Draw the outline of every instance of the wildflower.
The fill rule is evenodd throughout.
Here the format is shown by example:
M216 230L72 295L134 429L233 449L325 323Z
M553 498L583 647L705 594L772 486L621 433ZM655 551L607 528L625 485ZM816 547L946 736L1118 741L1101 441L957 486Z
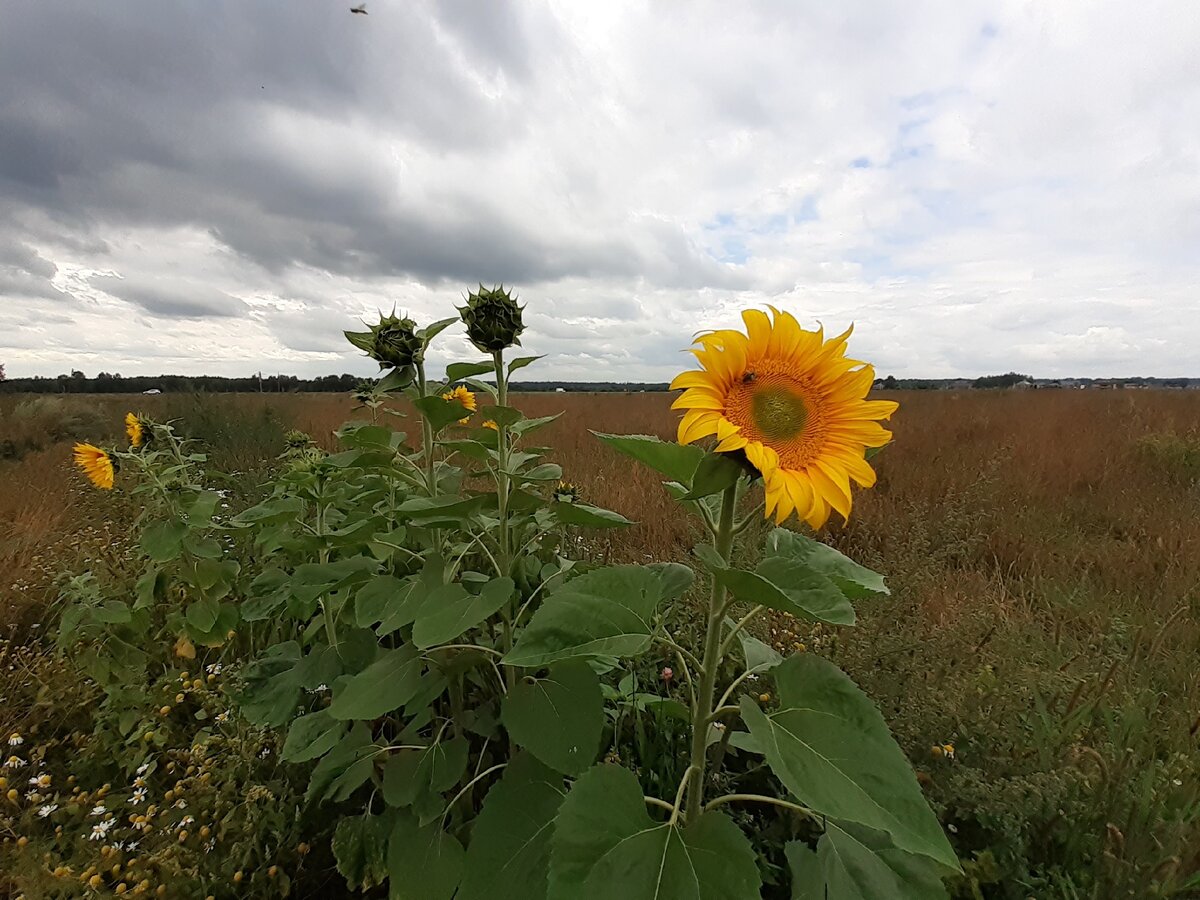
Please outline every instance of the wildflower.
M206 670L207 674L212 675L220 675L222 672L222 665L218 663L207 665Z
M489 429L494 430L498 430L498 425L494 420L488 419L483 422L483 427Z
M125 417L125 427L128 438L132 447L137 448L142 446L144 439L144 428L142 420L134 412L128 412Z
M465 387L460 385L451 390L446 392L441 395L441 399L449 401L457 401L466 409L474 413L477 409L477 404L475 395ZM458 424L463 425L467 424L471 420L469 415L458 420Z
M4 764L4 767L12 769L20 768L26 765L27 761L15 755L11 755Z
M45 773L41 773L36 776L30 778L28 783L39 788L47 788L51 786L52 780L51 776Z
M932 756L945 758L951 760L955 759L955 749L953 744L947 743L935 744L931 749Z
M138 805L144 801L148 792L145 787L141 787L139 786L133 793L129 800L129 804L134 806Z
M105 839L108 833L115 823L115 818L109 818L93 825L91 834L86 838L90 841L97 841Z
M563 503L576 503L579 499L580 493L577 487L571 483L560 481L552 496L554 500Z
M674 673L672 667L664 667L661 672L661 677L664 682L670 683L674 677Z
M13 732L8 739L8 745L14 747L19 746L25 742L23 738L18 732Z
M176 827L180 829L185 829L196 822L193 816L187 815L180 820Z
M680 373L671 384L672 389L685 389L672 408L686 410L678 429L679 443L688 444L715 434L718 453L739 451L764 480L767 513L781 523L794 511L814 528L820 528L834 509L847 520L851 509L851 479L866 488L875 484L875 474L864 458L866 449L886 445L893 436L877 422L889 418L899 405L893 401L865 400L874 380L874 367L843 356L851 329L826 342L822 331L803 330L792 315L773 309L774 321L758 309L743 312L747 335L731 329L701 334L693 351L703 368Z
M181 635L175 643L174 648L175 655L181 658L188 659L194 659L196 654L195 647L193 643L185 636Z
M92 484L100 489L109 490L113 489L115 467L112 459L107 451L87 443L77 443L74 448L74 457L76 464L83 472Z
M47 818L60 807L56 804L46 804L39 808L37 812L38 817L43 819Z
M514 345L520 345L519 336L524 330L522 319L523 309L517 305L515 297L501 286L486 290L480 283L478 292L471 292L466 299L467 306L459 308L460 315L467 328L467 336L478 350L485 353L493 353Z
M102 804L94 806L89 815L93 817L99 817L105 815L107 811L106 807Z
M146 762L138 766L136 770L136 775L142 776L148 771L150 767L150 763Z
M766 703L770 702L771 698L771 694L765 692L760 694L758 698L761 703Z
M215 718L216 723L224 723L228 721L230 717L230 714L228 710L220 712Z

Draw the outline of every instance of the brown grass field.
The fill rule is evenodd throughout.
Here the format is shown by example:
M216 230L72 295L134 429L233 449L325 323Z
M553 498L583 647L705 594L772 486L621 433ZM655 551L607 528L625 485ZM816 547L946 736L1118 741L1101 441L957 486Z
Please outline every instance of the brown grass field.
M1200 391L899 392L894 443L876 459L879 485L857 495L850 525L828 527L823 538L889 576L892 597L860 606L860 627L835 632L777 620L769 635L784 648L799 644L835 658L876 699L942 815L982 855L974 871L985 885L989 868L1019 855L1051 869L1062 860L1063 897L1070 897L1072 871L1086 866L1116 896L1136 896L1149 874L1184 886L1200 867L1200 478ZM36 416L14 417L18 397L0 397L0 438L35 446L17 461L0 461L0 602L10 623L36 622L62 570L84 568L97 549L120 541L123 518L97 499L69 469L69 442L42 440L48 425ZM588 430L673 436L674 419L666 394L538 394L515 398L528 415L564 414L544 435L566 475L589 501L617 510L638 523L592 548L610 560L684 559L700 536L652 477L594 439ZM123 411L133 403L155 415L230 419L225 437L211 437L214 453L226 467L247 471L280 449L247 436L298 427L331 447L333 430L353 414L350 399L332 395L241 395L198 398L68 398L67 405L85 403L95 439L115 439ZM934 758L931 745L953 742L955 759Z

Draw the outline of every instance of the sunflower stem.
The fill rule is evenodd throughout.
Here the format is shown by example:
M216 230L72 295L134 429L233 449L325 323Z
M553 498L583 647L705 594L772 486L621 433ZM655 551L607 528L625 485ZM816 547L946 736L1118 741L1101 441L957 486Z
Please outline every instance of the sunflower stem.
M510 574L512 566L512 539L508 512L510 488L509 466L510 440L506 416L501 415L497 427L497 448L499 460L496 473L499 526L499 560L500 576L505 577ZM492 355L497 388L497 406L506 408L508 386L504 368L503 350L494 350ZM505 652L511 651L513 644L514 621L516 612L514 598L505 609L503 619ZM516 684L516 671L512 666L505 666L507 689L511 690Z
M715 577L712 582L700 679L693 707L693 728L690 764L693 780L687 795L687 821L694 822L703 811L703 797L707 765L707 733L712 716L716 677L721 658L721 626L726 597L725 587ZM738 484L736 482L724 490L719 520L714 534L716 552L724 562L729 563L734 537L734 521L738 497Z
M422 437L424 448L424 471L426 486L430 496L437 496L437 487L434 472L434 437L432 425L427 417L422 416ZM415 360L419 397L424 398L427 394L427 383L424 365L423 354Z

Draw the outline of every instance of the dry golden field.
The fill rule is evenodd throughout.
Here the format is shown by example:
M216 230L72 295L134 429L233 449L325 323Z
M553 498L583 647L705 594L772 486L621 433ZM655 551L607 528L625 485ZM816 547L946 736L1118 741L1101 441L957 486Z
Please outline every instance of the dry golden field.
M1171 884L1175 896L1194 896L1200 885L1200 504L1200 392L1120 391L896 392L895 442L876 458L879 485L857 495L851 523L827 528L823 538L889 577L891 598L863 605L859 627L835 632L790 621L773 622L770 637L781 645L818 649L841 663L879 703L970 866L982 896L1011 896L986 888L1037 871L1046 896L1150 896L1146 884ZM196 437L209 443L215 468L243 473L248 485L278 451L283 428L300 428L331 447L335 428L356 414L348 397L275 395L49 398L17 415L18 397L0 397L0 439L24 446L22 459L0 462L0 602L14 627L38 623L54 596L54 581L64 570L79 571L121 543L127 511L97 499L68 468L70 437L114 438L128 406L194 423ZM537 394L515 399L528 415L564 414L544 435L566 475L594 503L619 511L638 523L590 548L610 560L684 559L699 537L649 474L600 444L588 431L674 435L668 394ZM943 742L955 745L953 760L929 751ZM51 425L79 406L78 423Z

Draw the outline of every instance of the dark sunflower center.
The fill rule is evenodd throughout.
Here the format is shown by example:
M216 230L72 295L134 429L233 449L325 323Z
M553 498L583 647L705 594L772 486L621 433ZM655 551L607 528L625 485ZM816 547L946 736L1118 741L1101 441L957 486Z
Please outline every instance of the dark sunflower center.
M782 440L794 437L802 432L808 418L808 411L801 397L783 388L769 387L754 392L752 400L752 417L757 430L766 437L773 440Z

